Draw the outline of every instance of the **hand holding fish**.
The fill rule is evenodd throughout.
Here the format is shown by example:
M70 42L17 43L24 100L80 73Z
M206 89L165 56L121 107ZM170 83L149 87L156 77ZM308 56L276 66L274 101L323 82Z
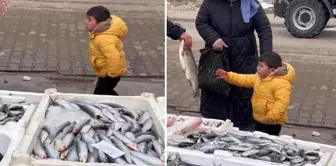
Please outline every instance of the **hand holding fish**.
M267 118L267 117L262 121L266 124L275 124L275 123L271 118Z
M8 6L5 0L0 0L0 15L6 14L4 13L7 12L7 8Z
M227 79L227 72L222 69L217 69L216 73L216 77L219 79L225 79L223 80Z
M184 45L184 49L190 50L192 46L192 37L186 32L185 32L180 36L180 40L184 40L185 41Z

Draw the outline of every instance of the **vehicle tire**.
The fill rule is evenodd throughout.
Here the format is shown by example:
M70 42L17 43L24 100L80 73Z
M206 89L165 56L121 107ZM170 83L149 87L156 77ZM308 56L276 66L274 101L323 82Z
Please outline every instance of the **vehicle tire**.
M286 9L285 20L285 25L287 29L294 37L303 38L312 38L320 34L325 27L330 17L328 10L319 0L292 0L289 4Z

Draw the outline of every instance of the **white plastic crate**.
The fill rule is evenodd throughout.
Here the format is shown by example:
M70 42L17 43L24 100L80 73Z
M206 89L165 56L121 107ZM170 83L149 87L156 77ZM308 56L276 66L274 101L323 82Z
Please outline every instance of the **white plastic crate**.
M93 95L83 94L63 93L59 93L54 89L47 89L39 106L32 118L31 122L28 126L25 134L22 140L18 149L14 152L12 156L11 165L32 165L36 166L65 165L83 166L98 165L102 166L113 165L121 165L117 164L108 163L110 164L96 163L87 163L73 162L57 160L38 160L30 156L36 142L36 140L42 129L42 125L44 124L46 112L50 104L51 99L55 99L59 98L64 99L85 99L93 101L102 103L107 102L112 102L118 104L123 105L129 108L134 109L148 111L150 113L154 123L154 128L157 132L163 141L165 140L164 134L165 134L164 130L163 125L161 125L157 116L155 112L161 111L163 110L158 110L159 108L155 99L152 94L148 93L143 93L139 96L109 96Z
M0 152L3 156L3 158L0 163L1 166L8 166L10 163L12 154L14 150L18 147L21 140L24 134L24 128L15 126L16 127L10 126L7 126L0 128Z
M168 152L179 152L183 161L189 162L192 164L200 165L207 164L207 163L203 161L214 161L217 165L222 163L222 165L243 166L264 166L275 165L284 166L284 164L263 161L240 157L220 155L221 154L206 154L199 151L186 149L175 147L170 146L167 144L166 152L168 157ZM239 128L233 127L224 129L220 130L213 128L211 129L217 132L215 133L220 133L224 134L226 133L230 133L248 136L255 136L259 137L261 136L266 137L272 139L276 139L285 142L290 143L294 143L300 147L311 149L321 149L319 150L326 153L321 157L320 161L313 166L336 166L336 146L334 146L312 142L300 140L295 139L290 136L286 135L282 135L278 137L276 136L268 135L268 134L256 131L254 132L239 131ZM190 116L177 116L173 114L168 114L167 117L173 117L186 119L195 118ZM221 120L202 118L202 121L208 121L220 122ZM167 136L168 137L171 135L175 128L169 129L168 127Z
M17 91L10 91L0 90L0 99L4 101L8 101L23 102L26 104L29 104L28 108L25 111L25 113L21 119L16 123L12 123L12 122L5 125L1 126L0 127L7 126L16 126L26 128L29 122L32 115L40 102L41 99L44 94L42 93L23 92Z

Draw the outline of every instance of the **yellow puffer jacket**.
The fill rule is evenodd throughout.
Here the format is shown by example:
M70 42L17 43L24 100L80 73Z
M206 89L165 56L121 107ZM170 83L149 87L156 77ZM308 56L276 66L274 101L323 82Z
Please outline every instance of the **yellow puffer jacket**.
M112 15L111 18L105 21L98 23L94 31L90 35L89 50L90 60L91 66L95 69L97 76L102 77L107 77L105 76L114 77L119 77L123 75L127 72L125 54L123 50L123 44L121 40L127 35L128 31L127 25L118 17Z
M285 124L287 121L287 112L288 106L290 102L291 86L295 78L295 70L291 65L287 63L283 63L283 66L277 70L277 71L273 76L269 76L261 80L258 74L251 75L243 74L239 74L231 72L228 72L227 82L242 87L252 88L253 86L254 92L252 98L253 115L254 119L262 124L265 117L271 118L277 124Z

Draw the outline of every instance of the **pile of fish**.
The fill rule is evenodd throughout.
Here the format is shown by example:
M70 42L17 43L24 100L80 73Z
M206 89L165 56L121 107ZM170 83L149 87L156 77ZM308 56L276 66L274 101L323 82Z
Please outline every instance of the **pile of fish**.
M182 137L184 138L174 139L174 137L168 139L168 144L172 146L176 146L181 148L185 148L205 152L203 153L213 154L215 150L222 150L227 151L233 155L233 156L244 157L261 160L272 162L280 163L288 165L301 166L307 164L316 164L324 153L317 150L304 149L300 147L293 143L286 143L282 141L270 139L265 137L244 136L236 134L229 133L224 135L220 135L213 133L198 132L196 133L186 133Z
M25 112L25 106L27 105L19 104L14 103L16 104L2 104L0 108L0 125L5 125L9 122L17 122L21 119Z
M55 104L69 110L74 109L80 110L90 115L91 119L83 119L79 121L66 121L55 128L47 125L44 125L33 150L34 156L42 159L51 158L69 161L111 163L145 165L164 165L164 144L162 140L153 129L153 120L148 112L137 111L112 103L106 103L102 104L87 100L70 100L56 99ZM104 150L112 146L124 153L119 157L114 157ZM103 149L96 148L95 145L102 142L106 143Z
M202 165L197 165L186 162L181 160L181 158L178 152L177 154L176 152L174 153L168 153L167 164L167 166L200 166ZM222 164L220 164L216 165L213 161L213 165L211 166L222 166ZM209 165L208 163L207 165Z

